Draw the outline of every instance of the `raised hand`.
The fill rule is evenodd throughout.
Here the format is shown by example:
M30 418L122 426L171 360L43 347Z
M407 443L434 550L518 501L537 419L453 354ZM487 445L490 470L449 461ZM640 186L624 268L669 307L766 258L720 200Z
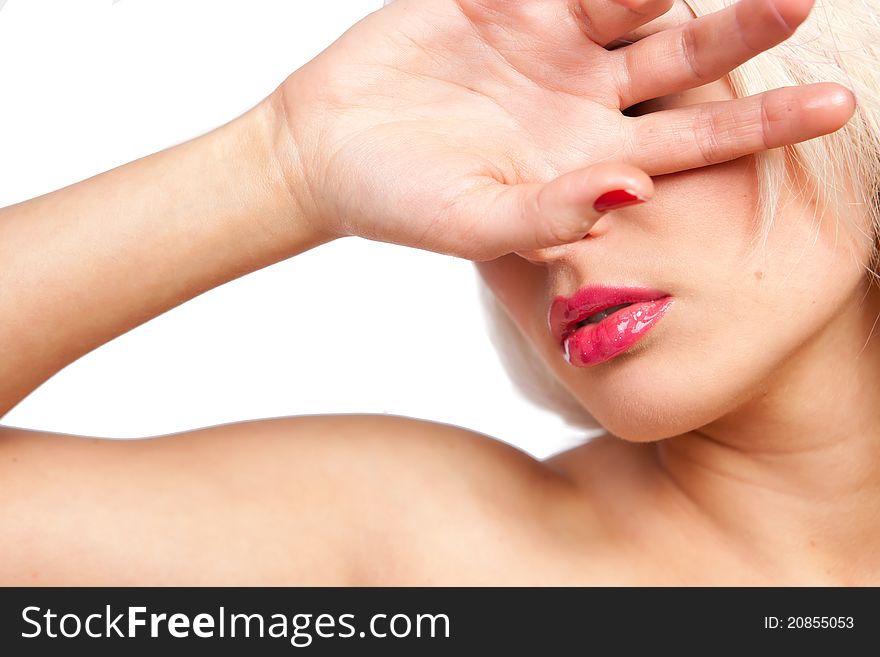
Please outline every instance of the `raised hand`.
M830 83L776 89L753 97L694 105L637 116L625 116L623 110L642 101L704 85L791 36L810 11L812 0L743 0L719 12L664 29L623 48L605 47L666 13L673 0L398 0L364 19L279 87L277 102L285 114L290 137L279 145L293 194L309 221L331 237L353 235L479 260L490 260L505 254L567 243L582 238L604 211L594 203L619 189L646 200L653 193L652 176L713 164L833 132L845 124L854 111L854 98L846 88Z

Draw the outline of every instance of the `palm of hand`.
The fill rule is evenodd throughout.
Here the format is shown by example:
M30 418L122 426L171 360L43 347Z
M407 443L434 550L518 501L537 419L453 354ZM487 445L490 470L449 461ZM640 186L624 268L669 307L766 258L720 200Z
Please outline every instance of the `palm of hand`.
M286 83L288 112L308 170L310 196L319 220L334 233L409 245L477 260L494 258L516 249L518 238L526 249L573 241L580 229L531 231L524 225L547 211L538 206L542 184L564 174L603 161L641 166L651 175L712 163L699 143L671 162L668 144L661 139L646 140L638 134L657 130L657 122L647 124L622 115L622 100L646 100L621 86L627 74L620 58L585 34L580 2L520 0L433 0L429 3L400 2L367 17ZM680 135L683 125L693 124L695 133L707 133L720 113L681 113L667 128ZM719 162L769 146L765 124L759 146L742 138L739 147L714 153ZM695 78L687 86L696 86L711 80ZM666 159L666 171L650 165ZM766 116L766 105L754 114ZM502 236L505 221L511 235Z

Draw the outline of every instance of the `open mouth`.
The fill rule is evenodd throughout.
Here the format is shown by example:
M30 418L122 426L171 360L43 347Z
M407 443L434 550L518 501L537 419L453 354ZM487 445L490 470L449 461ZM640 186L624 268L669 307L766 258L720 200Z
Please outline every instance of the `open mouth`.
M580 367L588 367L605 362L627 351L645 336L648 331L658 322L672 303L672 298L668 296L652 301L623 303L605 308L572 325L569 331L564 334L562 346L566 360L572 365Z
M618 311L629 306L633 305L634 301L630 303L624 303L609 307L591 315L585 319L575 324L572 328L573 331L589 324L596 324Z
M673 298L666 292L654 289L595 285L582 288L570 296L557 296L551 305L548 314L548 325L566 360L575 367L589 367L605 362L627 351L643 338L662 318L673 303Z

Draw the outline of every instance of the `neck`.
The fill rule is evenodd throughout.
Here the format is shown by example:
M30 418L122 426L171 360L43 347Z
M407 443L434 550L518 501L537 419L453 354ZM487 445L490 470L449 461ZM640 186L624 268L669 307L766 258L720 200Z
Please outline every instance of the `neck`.
M655 455L674 492L705 513L734 542L747 543L748 550L782 579L820 583L876 583L880 567L880 344L880 292L873 288L862 291L848 308L785 364L762 391L731 413L697 431L654 444Z

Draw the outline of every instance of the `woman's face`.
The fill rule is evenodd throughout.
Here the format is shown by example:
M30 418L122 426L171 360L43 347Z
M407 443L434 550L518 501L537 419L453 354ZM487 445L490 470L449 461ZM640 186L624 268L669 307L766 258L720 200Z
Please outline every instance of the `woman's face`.
M801 181L789 180L795 187L784 189L765 248L750 249L750 239L757 229L758 189L754 156L731 162L655 178L655 195L648 203L605 214L586 238L575 244L514 254L476 265L484 280L559 379L607 431L629 440L650 440L676 435L707 425L771 388L794 368L805 366L805 356L819 348L834 349L859 322L860 300L866 289L864 269L872 243L853 224L820 211ZM653 288L671 295L672 302L664 316L632 348L600 364L579 368L567 362L563 349L548 329L548 313L554 298L594 285ZM644 112L734 97L726 81L722 81L652 102Z

